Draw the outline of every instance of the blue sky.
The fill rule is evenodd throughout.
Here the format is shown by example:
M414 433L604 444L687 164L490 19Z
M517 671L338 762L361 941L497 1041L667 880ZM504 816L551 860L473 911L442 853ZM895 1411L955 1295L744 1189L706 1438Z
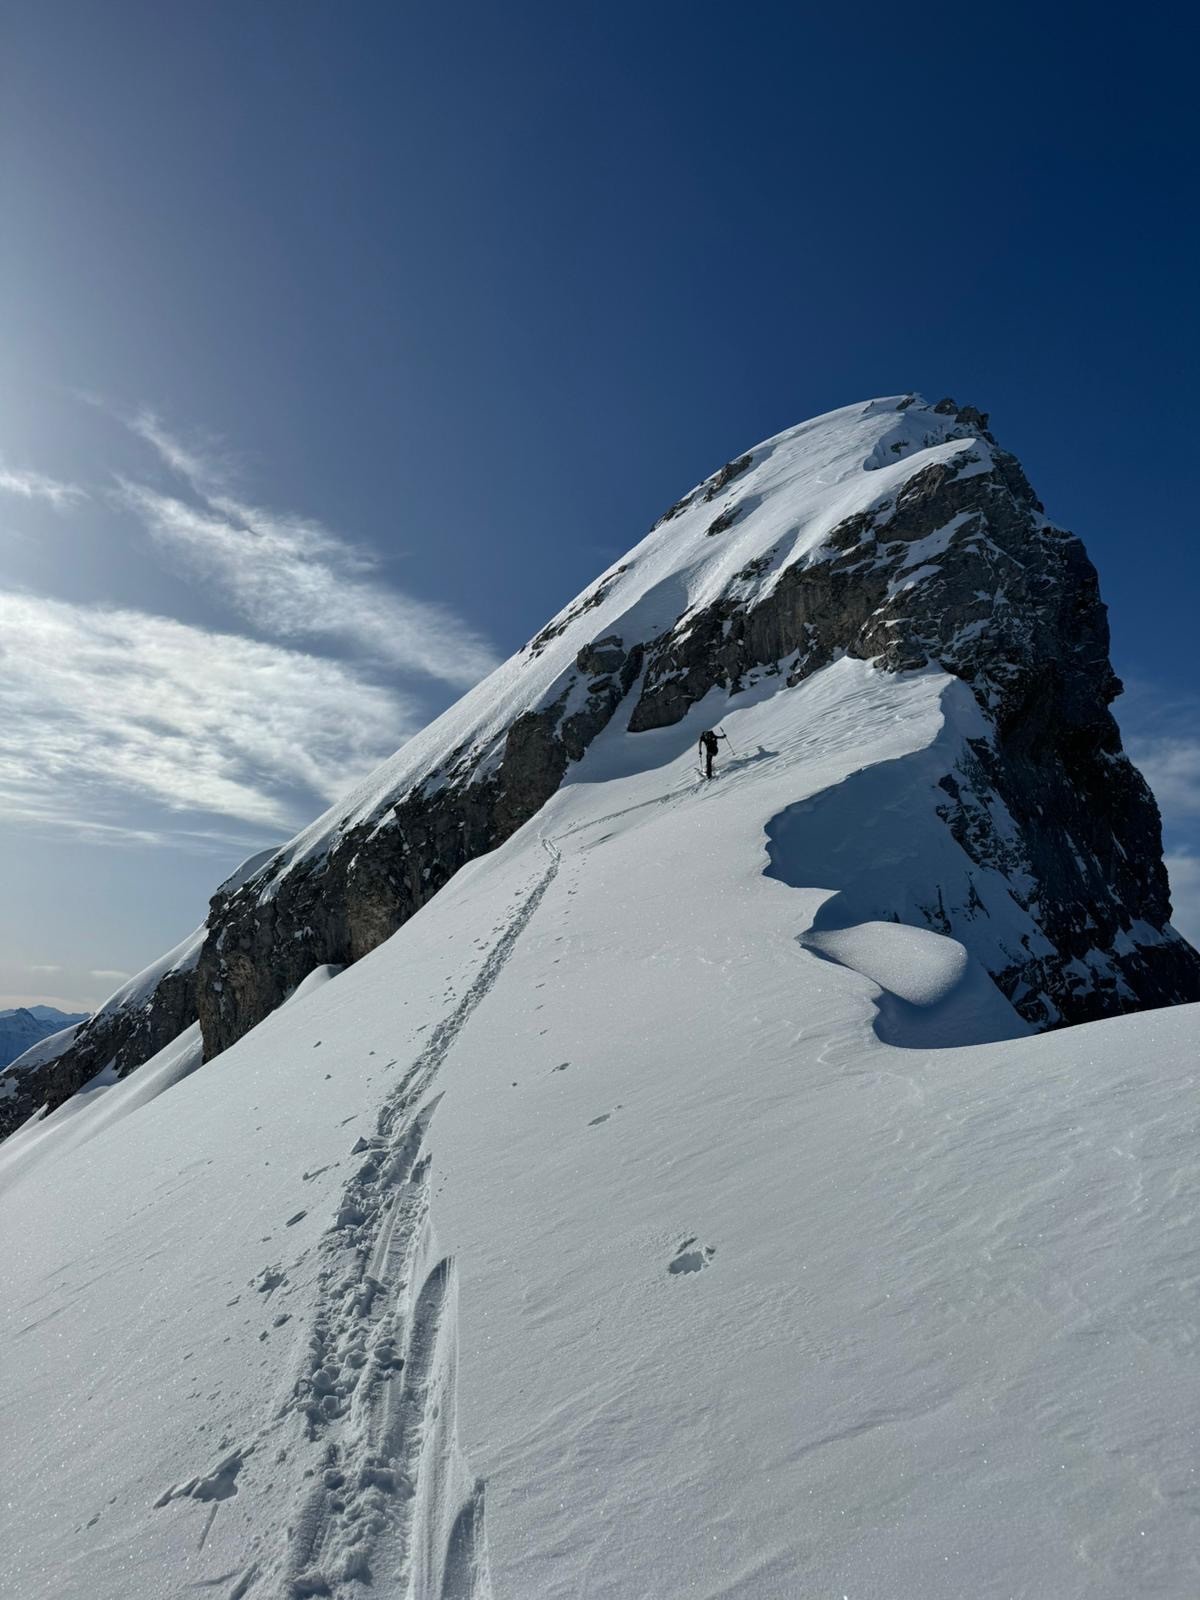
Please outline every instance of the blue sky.
M1200 702L1194 665L1197 232L1190 71L1195 28L1182 6L1107 15L1083 6L979 8L632 5L150 4L45 2L8 8L0 128L3 194L0 439L0 1005L45 998L91 1004L199 921L213 886L250 850L286 836L532 631L646 530L664 505L738 450L807 416L872 395L915 389L985 408L1057 519L1086 539L1110 607L1116 665L1131 690L1115 709L1163 804L1180 922L1200 937Z

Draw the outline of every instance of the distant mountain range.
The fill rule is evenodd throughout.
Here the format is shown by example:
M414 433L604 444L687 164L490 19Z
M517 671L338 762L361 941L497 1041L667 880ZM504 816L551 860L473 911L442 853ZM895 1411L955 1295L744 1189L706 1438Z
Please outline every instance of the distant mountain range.
M50 1006L37 1005L26 1008L17 1008L0 1011L0 1067L6 1066L41 1040L86 1020L88 1013L68 1014Z

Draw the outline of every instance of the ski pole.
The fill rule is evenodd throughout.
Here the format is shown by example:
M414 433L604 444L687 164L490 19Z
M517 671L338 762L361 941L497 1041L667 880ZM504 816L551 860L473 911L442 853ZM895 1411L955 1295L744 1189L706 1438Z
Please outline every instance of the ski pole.
M718 731L719 736L725 740L730 746L730 753L736 755L736 751L734 750L731 742L728 737L720 727L717 731Z

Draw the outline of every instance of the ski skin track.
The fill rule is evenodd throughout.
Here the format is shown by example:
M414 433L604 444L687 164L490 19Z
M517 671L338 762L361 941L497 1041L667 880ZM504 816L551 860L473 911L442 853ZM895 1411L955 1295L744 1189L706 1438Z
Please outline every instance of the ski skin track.
M227 1592L225 1600L298 1600L307 1595L361 1596L363 1583L406 1600L491 1600L485 1525L485 1485L468 1474L454 1435L457 1352L457 1277L453 1258L439 1253L430 1220L428 1131L441 1096L428 1096L444 1058L497 980L558 872L561 858L556 845L542 838L548 861L455 1007L446 1015L378 1113L374 1135L364 1143L363 1163L345 1187L334 1223L321 1243L326 1259L308 1333L306 1360L279 1415L261 1438L292 1418L302 1418L307 1440L322 1447L287 1528L267 1537L275 1551L261 1551Z

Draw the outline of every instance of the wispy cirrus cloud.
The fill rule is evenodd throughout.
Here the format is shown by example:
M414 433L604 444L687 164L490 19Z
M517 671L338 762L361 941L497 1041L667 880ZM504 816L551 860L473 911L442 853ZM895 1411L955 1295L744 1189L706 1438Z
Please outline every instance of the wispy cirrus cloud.
M87 607L27 594L0 592L0 815L89 837L161 843L154 824L128 813L131 798L176 823L184 813L214 814L249 824L257 833L290 831L311 813L313 800L331 801L416 730L421 718L409 701L393 690L365 681L352 667L273 644L215 632L135 610ZM230 841L197 821L181 830L194 838ZM172 824L164 832L177 844L180 831Z
M153 410L143 407L130 416L122 415L122 419L131 431L152 447L165 464L203 494L218 493L228 488L237 464L232 452L219 438L211 435L185 441L169 430ZM112 408L96 401L111 412Z
M159 546L216 589L257 631L283 640L333 641L356 655L392 669L427 676L457 688L468 688L494 668L498 660L490 646L448 607L404 594L379 580L377 559L311 519L258 506L228 492L229 466L212 447L198 448L177 440L151 412L141 412L127 425L156 450L161 460L188 484L193 501L124 478L120 493Z
M1169 852L1165 857L1169 875L1173 908L1172 923L1180 933L1200 950L1200 856L1186 851Z
M1161 810L1168 849L1164 857L1170 879L1174 927L1200 948L1200 699L1191 693L1166 690L1159 684L1135 677L1129 683L1119 711L1129 754L1152 788Z
M1178 734L1131 738L1129 746L1130 755L1149 783L1165 816L1173 821L1200 817L1200 735Z
M426 720L425 708L395 683L406 675L466 689L496 665L490 646L448 607L403 594L382 581L380 561L311 518L262 507L236 491L243 464L218 438L178 438L148 409L131 415L94 396L84 396L151 449L175 483L126 462L115 500L166 555L227 604L231 626L222 632L146 611L69 603L16 592L0 593L0 816L29 829L67 830L77 839L108 846L160 846L223 853L290 832L389 755ZM0 462L0 491L64 508L91 498L93 512L113 502L112 490L95 491Z
M87 498L85 491L75 484L54 478L29 469L11 467L0 459L0 492L16 496L27 501L44 501L57 510L62 510Z

